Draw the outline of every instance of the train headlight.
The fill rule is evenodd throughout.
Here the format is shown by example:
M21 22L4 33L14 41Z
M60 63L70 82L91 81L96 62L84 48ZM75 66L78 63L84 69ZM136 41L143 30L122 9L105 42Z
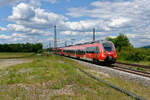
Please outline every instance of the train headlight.
M104 52L107 54L110 52L106 51Z

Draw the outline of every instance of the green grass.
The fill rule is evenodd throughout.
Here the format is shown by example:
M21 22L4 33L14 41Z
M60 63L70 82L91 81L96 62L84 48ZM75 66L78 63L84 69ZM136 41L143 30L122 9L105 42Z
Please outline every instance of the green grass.
M33 53L11 53L3 52L5 53L0 53L0 59L14 58L28 57L29 56L35 54Z
M149 100L150 96L150 88L144 86L137 82L137 83L124 79L123 80L120 76L120 78L111 76L109 75L104 74L106 73L98 73L97 70L96 70L89 68L85 68L85 70L93 74L94 75L95 75L108 82L123 89L127 90L133 93L146 99L147 100Z
M77 66L84 67L74 62L62 57L52 55L52 56L45 57L47 56L36 56L32 57L33 61L33 62L26 64L21 64L13 66L0 70L0 96L1 100L66 100L70 99L77 100L116 100L116 98L120 100L133 100L133 98L131 98L122 93L119 92L107 86L102 83L95 80L87 76L83 73L79 71L76 67Z

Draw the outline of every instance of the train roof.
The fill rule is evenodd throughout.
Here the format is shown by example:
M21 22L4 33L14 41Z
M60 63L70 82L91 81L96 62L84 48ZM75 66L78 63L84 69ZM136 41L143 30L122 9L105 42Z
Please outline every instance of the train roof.
M98 41L93 41L89 42L81 43L73 45L69 45L65 47L68 47L74 46L87 44L100 43L110 42L113 43L111 41L105 40L96 40Z

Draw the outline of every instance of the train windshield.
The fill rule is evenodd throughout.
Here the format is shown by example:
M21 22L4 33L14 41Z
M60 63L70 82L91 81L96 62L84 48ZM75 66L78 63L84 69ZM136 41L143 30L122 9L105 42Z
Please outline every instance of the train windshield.
M114 45L110 42L107 42L103 43L103 45L104 51L108 51L109 52L113 51L114 47Z

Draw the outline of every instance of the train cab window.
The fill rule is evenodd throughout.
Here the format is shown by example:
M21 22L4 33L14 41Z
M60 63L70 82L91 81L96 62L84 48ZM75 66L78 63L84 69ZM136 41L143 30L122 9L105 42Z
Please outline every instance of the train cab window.
M107 51L111 52L114 48L112 43L106 42L107 43L103 43L103 47L105 51Z

